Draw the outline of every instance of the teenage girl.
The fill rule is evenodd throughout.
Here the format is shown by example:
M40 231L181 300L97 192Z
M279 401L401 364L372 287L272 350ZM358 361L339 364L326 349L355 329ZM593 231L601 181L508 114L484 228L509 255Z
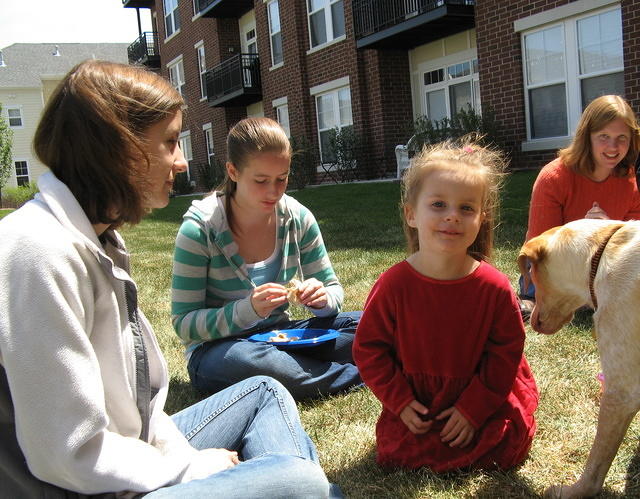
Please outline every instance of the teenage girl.
M404 178L402 204L409 257L382 274L369 295L354 341L354 356L363 380L384 406L377 424L377 459L380 464L410 468L427 467L438 472L467 467L509 468L523 461L527 455L535 430L534 412L538 403L538 394L534 379L523 353L525 334L515 295L506 276L487 263L491 253L498 198L498 188L503 162L500 156L465 139L461 145L446 143L426 149L416 158Z
M174 259L172 293L172 314L174 328L186 347L189 374L193 385L203 393L212 393L255 374L270 375L284 384L297 399L339 392L362 383L351 353L354 332L361 312L339 314L344 293L330 262L317 222L309 210L286 194L291 158L291 146L285 133L278 123L268 118L248 118L237 123L228 133L227 148L226 179L221 189L203 200L193 202L178 233ZM333 342L312 348L282 350L271 344L249 342L246 338L259 332L295 328L327 328L340 330L340 336ZM295 277L302 282L298 294L299 301L314 318L293 322L289 317L286 285Z

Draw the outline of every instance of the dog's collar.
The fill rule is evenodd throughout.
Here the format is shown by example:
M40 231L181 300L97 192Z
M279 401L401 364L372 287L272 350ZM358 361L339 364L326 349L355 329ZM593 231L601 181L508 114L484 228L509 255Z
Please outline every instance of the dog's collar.
M615 232L622 227L620 225L615 227L611 232L602 242L593 256L591 262L591 266L589 280L589 289L594 310L598 309L597 308L597 299L594 290L594 282L600 260L606 246L611 238L615 233Z

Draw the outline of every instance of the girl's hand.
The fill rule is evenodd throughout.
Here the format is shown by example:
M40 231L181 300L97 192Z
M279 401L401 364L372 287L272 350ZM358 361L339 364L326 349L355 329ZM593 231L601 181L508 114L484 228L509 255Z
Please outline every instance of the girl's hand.
M469 422L454 406L440 413L436 418L438 420L450 417L440 434L443 442L450 442L449 447L458 447L462 448L468 445L474 437L475 430Z
M199 451L196 459L192 461L187 471L186 479L192 480L205 478L213 474L233 467L240 463L237 452L219 448L204 449Z
M252 292L251 299L251 303L257 315L263 318L267 318L275 308L284 304L287 300L287 292L283 285L275 283L265 283L255 288Z
M601 208L600 208L598 203L594 201L592 208L586 213L585 218L590 219L598 219L607 220L610 218L605 211Z
M298 297L302 305L312 308L320 309L326 306L328 302L326 289L321 281L314 278L311 278L304 281L300 287Z
M421 416L426 416L429 412L426 407L416 400L413 400L402 410L399 416L402 421L413 434L423 434L430 430L433 422L432 420L424 422Z

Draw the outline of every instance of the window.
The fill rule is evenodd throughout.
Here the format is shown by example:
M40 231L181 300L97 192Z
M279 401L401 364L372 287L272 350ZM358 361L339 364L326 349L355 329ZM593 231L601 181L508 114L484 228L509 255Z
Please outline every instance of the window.
M575 127L584 108L596 97L607 94L624 94L621 10L617 8L563 20L555 24L523 34L523 58L524 64L526 103L528 114L527 127L529 140L568 136Z
M201 42L195 46L197 51L198 67L200 76L200 80L201 94L202 98L207 98L207 93L205 75L207 70L206 66L205 51L204 47L203 42Z
M28 163L27 161L15 161L16 181L18 186L25 186L29 184L29 180Z
M269 29L270 31L271 49L272 65L274 66L283 62L283 52L281 32L278 0L274 0L268 4Z
M481 112L479 88L478 59L472 59L429 70L423 73L424 97L424 115L434 121L448 118L462 110L473 109L477 112Z
M9 127L14 128L22 128L23 126L22 112L21 108L17 107L7 107L8 121Z
M336 128L339 130L353 124L351 106L350 87L342 87L316 96L317 119L320 145L321 159L323 163L331 162L336 158L333 158L329 145L330 135L330 131Z
M278 123L280 124L286 133L287 137L291 137L289 122L288 104L284 104L276 107L276 115Z
M184 69L183 65L182 56L168 64L169 76L171 83L178 92L184 97L185 82Z
M213 166L213 160L215 155L214 148L213 136L212 131L212 127L211 122L207 124L203 125L203 131L205 139L206 149L207 151L208 163Z
M163 0L165 20L166 37L168 38L178 31L180 30L180 21L178 11L178 0Z
M325 44L337 38L345 35L345 26L343 0L307 0L309 24L310 38L312 48Z
M179 146L182 151L184 156L188 163L187 171L188 179L191 180L194 176L191 170L193 157L192 152L192 146L191 142L190 131L185 131L180 133L179 140Z

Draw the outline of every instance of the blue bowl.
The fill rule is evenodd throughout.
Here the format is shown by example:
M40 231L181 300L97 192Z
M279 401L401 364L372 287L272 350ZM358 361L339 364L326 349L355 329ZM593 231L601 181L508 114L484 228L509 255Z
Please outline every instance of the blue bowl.
M290 349L310 347L314 346L334 340L339 336L339 331L332 329L294 329L276 330L255 334L247 338L249 341L267 343L285 349ZM298 340L283 342L279 342L269 341L269 339L278 335L280 333L284 333L289 337L298 337Z

